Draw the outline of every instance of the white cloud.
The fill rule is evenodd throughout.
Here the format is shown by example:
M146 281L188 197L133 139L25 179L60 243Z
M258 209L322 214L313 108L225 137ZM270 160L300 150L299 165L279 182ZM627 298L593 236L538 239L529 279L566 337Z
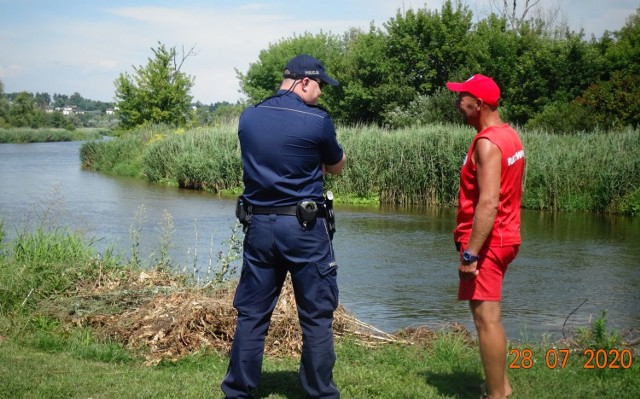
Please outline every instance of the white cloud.
M11 64L13 65L8 65L6 66L0 65L0 78L4 78L20 76L19 75L27 69L20 65Z
M155 47L158 41L170 46L188 50L194 45L197 53L194 57L188 59L182 70L196 78L192 93L195 98L206 103L220 101L235 101L241 98L235 68L245 72L250 63L256 61L260 51L284 38L307 31L316 33L320 31L342 33L352 26L366 26L366 20L356 21L345 20L339 21L310 20L308 14L302 22L294 16L281 14L263 5L251 5L235 8L221 9L185 8L175 10L164 7L129 7L110 10L113 14L136 21L132 26L123 26L124 32L120 31L119 36L141 36L147 38L145 45L137 48L145 53L145 58L134 65L144 64L151 54L150 47Z

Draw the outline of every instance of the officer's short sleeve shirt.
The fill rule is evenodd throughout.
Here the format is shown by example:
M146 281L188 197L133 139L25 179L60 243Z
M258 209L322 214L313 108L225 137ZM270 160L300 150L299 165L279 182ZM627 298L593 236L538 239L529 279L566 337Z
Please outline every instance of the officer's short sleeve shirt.
M333 165L339 162L343 156L343 151L337 140L335 128L329 114L322 108L305 104L299 96L291 92L281 91L273 97L257 105L247 108L240 117L238 132L242 155L244 190L243 196L251 204L257 206L284 206L293 205L304 199L323 201L323 179L322 164Z

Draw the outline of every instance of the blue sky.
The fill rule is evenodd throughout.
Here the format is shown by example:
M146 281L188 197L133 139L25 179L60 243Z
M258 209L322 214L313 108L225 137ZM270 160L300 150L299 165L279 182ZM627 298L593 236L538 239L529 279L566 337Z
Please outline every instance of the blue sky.
M398 9L421 8L440 9L444 0L413 1L409 0L322 0L305 7L305 2L265 1L193 0L172 1L164 0L71 0L61 1L39 0L0 0L0 78L7 93L20 91L57 93L70 95L77 92L89 100L114 101L114 82L120 73L133 71L133 66L144 66L158 42L186 50L195 44L197 55L186 60L183 71L196 79L191 95L205 104L221 101L234 102L242 98L234 69L246 72L250 64L258 59L259 52L272 44L305 32L342 34L352 27L367 29L372 22L378 27L395 15ZM587 34L599 37L604 30L619 30L640 5L639 0L541 0L541 5L548 9L560 3L562 19L574 30L584 29ZM491 11L492 4L502 4L500 0L465 0L465 4L481 18Z

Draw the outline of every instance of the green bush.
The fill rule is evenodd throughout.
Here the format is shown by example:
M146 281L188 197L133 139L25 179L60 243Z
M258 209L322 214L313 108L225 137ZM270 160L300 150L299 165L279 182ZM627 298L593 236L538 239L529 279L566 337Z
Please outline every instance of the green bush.
M421 126L425 126L430 124L453 123L461 122L461 116L455 105L456 103L456 95L446 89L439 89L432 95L419 95L405 107L397 107L393 110L385 113L384 120L385 125L392 129Z
M576 102L569 103L556 103L545 106L542 111L531 118L525 126L527 129L553 132L557 134L566 134L591 131L597 126L597 122L590 111L585 107Z
M603 349L607 351L611 349L621 347L623 342L619 332L616 330L607 330L607 323L606 310L602 310L600 317L593 321L590 328L578 328L576 332L577 341L577 345L582 348L590 348L596 350Z

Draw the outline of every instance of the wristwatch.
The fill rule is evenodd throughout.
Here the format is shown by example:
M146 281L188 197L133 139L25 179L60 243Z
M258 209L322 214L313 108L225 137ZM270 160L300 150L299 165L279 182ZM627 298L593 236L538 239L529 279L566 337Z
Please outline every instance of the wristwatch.
M471 263L475 262L479 260L479 256L471 254L469 251L465 250L466 251L463 251L462 257L463 261L467 263Z

